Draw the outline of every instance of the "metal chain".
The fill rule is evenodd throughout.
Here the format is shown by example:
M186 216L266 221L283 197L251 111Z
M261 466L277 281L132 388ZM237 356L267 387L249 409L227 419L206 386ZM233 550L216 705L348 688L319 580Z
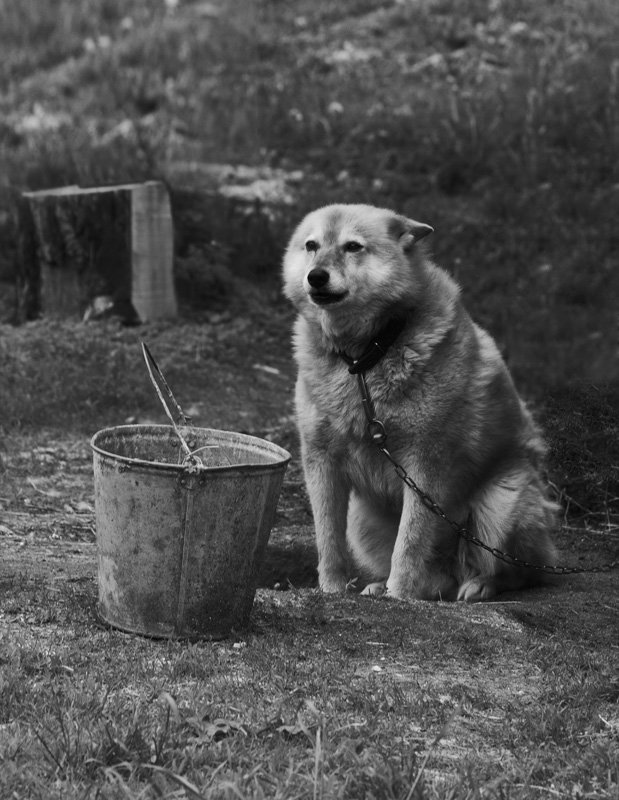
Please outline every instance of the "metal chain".
M425 507L452 527L457 535L474 545L483 549L490 553L499 560L512 566L521 567L551 574L560 575L587 573L607 573L619 567L619 561L615 561L605 565L584 567L536 564L528 562L515 556L490 546L474 535L466 528L448 517L439 504L428 494L421 489L385 446L387 436L384 424L377 418L375 409L365 377L365 373L357 373L363 408L367 419L367 431L379 450L390 462L393 466L397 475L409 488L415 492Z

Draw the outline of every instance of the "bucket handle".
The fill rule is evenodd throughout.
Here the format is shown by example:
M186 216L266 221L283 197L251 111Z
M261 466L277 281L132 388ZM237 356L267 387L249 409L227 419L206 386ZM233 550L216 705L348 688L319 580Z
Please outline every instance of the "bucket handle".
M180 431L176 423L153 371L155 371L167 395L169 400L180 419L183 425L188 425L191 420L183 411L180 405L175 398L156 361L145 342L141 340L141 345L144 359L147 367L151 382L156 392L164 410L171 423L174 430L180 441L181 447L185 454L183 464L188 465L190 469L193 467L199 468L204 466L202 460L192 452Z

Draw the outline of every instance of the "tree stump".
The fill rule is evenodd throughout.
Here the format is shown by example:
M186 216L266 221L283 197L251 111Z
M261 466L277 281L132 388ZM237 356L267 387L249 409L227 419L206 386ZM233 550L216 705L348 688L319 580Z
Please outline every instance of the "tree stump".
M18 257L17 270L18 292L18 320L23 321L43 315L52 317L88 319L115 314L128 323L175 317L177 309L173 278L173 230L169 198L165 186L159 181L98 188L63 187L57 189L24 193L18 211Z

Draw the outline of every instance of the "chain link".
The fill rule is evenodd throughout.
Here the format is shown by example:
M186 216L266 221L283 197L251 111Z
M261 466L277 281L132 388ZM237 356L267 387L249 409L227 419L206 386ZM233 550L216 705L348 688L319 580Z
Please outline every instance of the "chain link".
M474 545L481 548L490 553L499 560L511 566L520 567L556 575L563 575L589 573L606 573L616 569L619 565L618 561L598 566L582 567L538 564L529 562L491 546L472 534L468 529L448 517L442 508L431 496L421 489L405 469L393 456L385 445L387 436L384 424L377 418L374 406L365 377L362 371L357 377L364 410L367 420L367 431L381 453L387 458L394 468L397 475L411 490L415 492L425 507L452 527L457 535Z

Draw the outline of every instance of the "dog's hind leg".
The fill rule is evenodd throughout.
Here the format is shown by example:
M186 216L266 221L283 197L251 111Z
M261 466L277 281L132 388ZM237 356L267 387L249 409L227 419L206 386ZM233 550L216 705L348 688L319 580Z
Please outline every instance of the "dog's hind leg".
M550 530L554 527L557 507L546 499L538 477L523 471L503 478L486 489L479 497L472 510L471 521L473 534L487 544L530 564L550 565L556 562L556 551L550 539ZM547 578L541 571L525 567L514 567L498 559L490 553L466 541L461 548L462 561L464 565L462 582L458 592L458 599L470 602L489 600L500 592L515 590L545 582Z

